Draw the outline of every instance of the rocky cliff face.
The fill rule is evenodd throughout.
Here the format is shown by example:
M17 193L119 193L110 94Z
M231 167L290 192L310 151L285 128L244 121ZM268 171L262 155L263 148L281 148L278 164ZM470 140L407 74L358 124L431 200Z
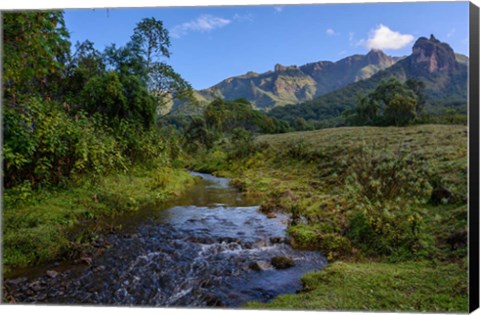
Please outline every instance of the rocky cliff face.
M450 72L460 69L453 49L447 44L441 42L432 35L429 39L422 37L418 39L412 49L411 62L412 67L420 72L428 71L429 73L440 72Z

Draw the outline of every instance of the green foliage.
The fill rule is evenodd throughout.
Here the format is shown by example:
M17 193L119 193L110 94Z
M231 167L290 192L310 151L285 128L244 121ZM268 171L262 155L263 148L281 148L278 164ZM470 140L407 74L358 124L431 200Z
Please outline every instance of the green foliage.
M32 11L30 12L6 12L2 14L3 20L3 83L5 106L11 106L21 102L24 95L33 96L43 96L56 99L65 67L65 63L69 54L70 44L68 40L69 35L66 29L62 11Z
M206 107L203 114L208 127L223 132L227 132L230 130L237 128L242 128L249 131L257 133L276 133L288 131L288 125L285 123L269 117L259 111L253 109L253 105L244 99L239 99L232 101L227 101L220 99L216 99Z
M386 123L391 124L397 126L403 126L407 125L415 120L416 116L416 106L417 102L414 97L403 96L398 94L393 98L392 98L385 108L384 114Z
M131 41L125 47L117 48L113 46L108 47L103 54L96 50L92 42L77 43L75 53L70 57L68 34L63 22L63 12L51 11L20 13L5 13L4 17L5 61L4 68L6 92L4 130L5 186L10 187L29 181L32 187L61 184L74 176L91 172L94 179L113 170L124 170L133 162L160 161L167 164L171 153L165 136L154 128L159 95L149 90L149 72L157 62L159 54L168 58L169 37L161 22L153 19L146 19L138 24ZM174 89L188 89L188 84L166 64L162 63L155 71L157 79L165 77Z
M23 114L14 109L7 109L4 113L4 137L5 187L11 187L27 180L33 185L44 184L58 184L75 174L90 172L97 174L103 174L116 168L124 166L125 161L113 136L98 122L93 122L82 115L78 115L72 120L56 102L43 102L37 98L33 98L21 106L31 109Z
M409 80L403 84L395 78L391 78L388 80L384 80L378 85L374 91L365 96L360 98L353 112L349 110L343 113L349 123L353 125L389 125L404 126L414 122L417 116L422 110L420 104L424 102L422 91L424 85L421 81Z
M191 152L196 152L204 149L208 149L212 148L213 144L216 139L216 135L209 129L207 127L205 120L201 117L193 117L189 124L184 133L185 143L187 149Z
M139 49L146 59L146 67L150 68L154 58L162 56L170 57L170 50L169 52L170 42L168 31L163 26L162 22L153 18L145 18L137 24L134 30L134 34L132 36L132 43Z
M82 93L82 100L86 111L91 114L98 113L102 114L109 118L117 118L124 117L128 114L127 100L121 83L118 74L112 71L104 74L92 77L86 83Z
M248 131L241 128L236 128L232 130L231 135L229 139L230 140L227 146L227 154L229 160L244 159L250 156L255 152L257 147L254 142L254 137L253 133Z
M3 125L4 137L3 151L5 192L4 197L4 260L7 267L33 265L59 256L69 250L71 236L82 230L79 237L93 232L84 223L104 217L109 218L117 213L138 208L146 203L164 200L169 196L178 194L189 180L185 172L172 169L173 165L181 166L182 151L178 134L155 127L157 109L165 95L153 90L152 79L163 82L172 98L189 90L190 86L168 65L158 60L158 54L168 58L169 37L159 20L147 19L139 23L130 42L123 47L110 46L102 53L96 50L92 42L77 43L75 52L70 56L70 46L62 12L51 11L18 12L3 13L4 47L3 51L4 95ZM152 175L125 176L137 170L139 164L151 171Z

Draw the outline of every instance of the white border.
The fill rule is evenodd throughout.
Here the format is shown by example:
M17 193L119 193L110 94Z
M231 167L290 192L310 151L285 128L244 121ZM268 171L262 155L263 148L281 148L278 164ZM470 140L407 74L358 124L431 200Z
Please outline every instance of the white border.
M221 0L200 0L196 1L190 0L173 0L169 1L161 0L139 0L135 1L129 0L86 0L78 1L66 0L62 1L54 0L44 0L40 1L28 0L2 0L0 3L0 10L21 9L38 9L61 8L85 8L128 7L172 7L195 6L220 5L224 6L243 5L273 5L330 3L368 3L391 2L453 2L450 0L421 1L415 0L385 0L381 1L377 0L288 0ZM471 1L479 6L480 0ZM454 1L467 2L463 0L453 0Z

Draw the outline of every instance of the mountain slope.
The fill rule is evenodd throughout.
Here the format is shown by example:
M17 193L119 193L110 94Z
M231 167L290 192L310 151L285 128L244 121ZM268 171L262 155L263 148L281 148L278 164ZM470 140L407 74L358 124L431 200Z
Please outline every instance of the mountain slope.
M373 50L365 55L354 55L340 60L336 62L322 61L306 64L302 66L283 66L279 64L275 65L274 70L259 74L251 71L246 74L229 78L210 88L195 92L196 100L201 104L212 100L217 97L229 100L244 98L252 103L258 109L267 110L279 106L307 101L335 90L354 82L368 78L376 73L393 65L399 59L388 56L379 50ZM176 103L174 107L184 106L184 103Z
M412 49L411 55L399 61L394 65L375 74L368 79L353 83L345 87L301 104L287 106L273 109L269 114L277 118L291 121L300 117L306 120L327 120L340 116L344 110L354 107L359 94L366 94L372 90L384 79L395 77L403 81L410 79L422 80L426 84L425 93L427 99L426 112L437 113L446 107L454 107L462 112L466 112L467 104L467 71L468 57L461 55L456 55L449 45L438 40L432 35L429 39L422 37L417 40Z

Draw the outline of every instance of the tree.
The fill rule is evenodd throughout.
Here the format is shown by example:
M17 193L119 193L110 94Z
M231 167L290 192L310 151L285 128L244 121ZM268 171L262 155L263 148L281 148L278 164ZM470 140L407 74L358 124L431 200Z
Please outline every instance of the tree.
M132 35L131 40L135 47L137 47L141 53L143 53L146 60L146 67L150 69L154 60L163 57L170 58L170 53L169 49L170 45L168 30L164 29L162 22L153 18L146 18L139 22L134 30L134 34Z
M67 68L68 76L63 86L64 93L67 98L67 102L75 104L76 109L82 109L81 98L79 97L87 82L93 77L102 75L105 71L105 65L102 54L94 48L93 42L87 40L81 43L77 41L75 53L72 56Z
M426 101L426 97L424 93L425 88L426 86L424 82L419 80L412 79L408 79L405 83L405 86L409 89L413 91L416 95L417 100L416 111L417 116L421 114L423 111Z
M420 93L424 86L422 82L411 80L407 83L403 84L396 78L393 77L387 80L384 80L376 87L374 91L363 97L359 98L354 114L347 117L347 120L352 124L368 125L385 124L389 125L392 124L399 126L407 125L416 119L418 110L418 101L421 97L416 92Z
M384 111L384 117L387 124L393 124L397 126L404 126L408 124L413 121L416 117L416 108L417 102L416 98L408 95L404 95L396 94L392 98L387 104Z
M58 86L64 76L65 64L68 58L70 50L69 35L64 23L63 12L59 11L34 11L30 12L9 12L3 14L3 77L4 96L7 105L17 105L20 98L26 95L30 96L37 95L52 98L57 97Z
M156 97L158 106L162 107L171 102L176 98L190 98L192 94L192 89L189 83L182 78L171 66L165 63L164 59L168 59L171 54L169 50L170 42L168 31L163 26L162 22L153 18L146 18L139 22L136 27L129 43L125 47L117 48L114 44L106 48L104 54L108 67L121 73L122 77L129 75L135 75L145 82L147 88L152 95Z
M360 97L356 108L357 116L357 123L369 125L374 124L378 122L378 114L380 109L380 105L378 99L376 99L370 95Z
M111 70L103 75L98 75L91 78L86 84L82 92L82 98L86 111L91 114L100 113L110 119L117 118L128 118L129 114L128 109L128 103L127 98L124 93L124 89L117 73Z
M190 84L186 81L177 73L176 73L172 67L162 62L158 63L154 63L148 73L148 88L158 99L159 106L164 106L170 102L177 98L181 99L192 98L192 89Z

